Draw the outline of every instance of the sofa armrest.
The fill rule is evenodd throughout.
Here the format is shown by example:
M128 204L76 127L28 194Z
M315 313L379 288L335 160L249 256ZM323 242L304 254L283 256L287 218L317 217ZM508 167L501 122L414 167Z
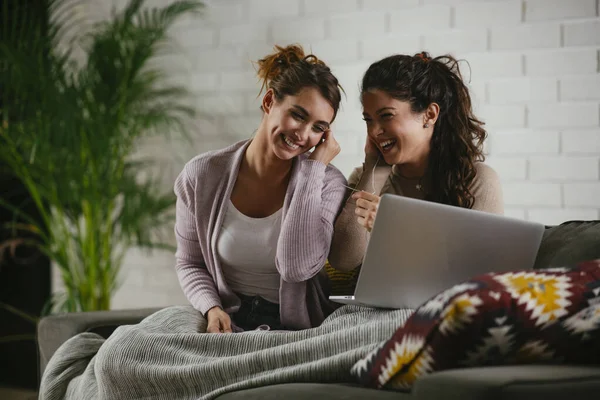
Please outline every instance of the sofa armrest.
M443 371L424 376L416 381L412 393L415 400L433 400L437 399L452 400L483 400L492 399L496 400L575 399L596 398L600 392L600 366L536 365L522 365L518 366L484 367Z
M105 337L109 336L115 328L121 325L136 324L148 316L159 310L158 308L151 308L150 309L120 310L89 312L69 313L53 315L42 318L38 324L37 329L37 334L39 357L39 372L41 377L49 360L57 349L66 341L70 338L80 333L87 332L95 332Z

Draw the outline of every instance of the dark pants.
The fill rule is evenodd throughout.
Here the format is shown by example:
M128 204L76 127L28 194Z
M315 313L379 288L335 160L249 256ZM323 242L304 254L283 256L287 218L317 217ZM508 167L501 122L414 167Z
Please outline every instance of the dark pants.
M261 327L262 329L281 330L285 329L281 324L280 318L279 305L268 301L259 296L248 296L236 293L241 300L241 305L239 310L231 316L234 323L239 327L245 330L254 330L262 325L268 325L268 327Z

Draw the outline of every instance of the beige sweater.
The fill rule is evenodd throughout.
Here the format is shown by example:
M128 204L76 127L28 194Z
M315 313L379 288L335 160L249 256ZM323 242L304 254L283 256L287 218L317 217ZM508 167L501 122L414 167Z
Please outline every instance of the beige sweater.
M358 224L355 212L355 202L349 197L351 193L349 191L347 201L335 224L334 235L328 260L333 268L343 271L353 270L361 265L370 235L366 229ZM423 199L425 194L416 188L419 181L404 178L397 172L396 168L387 165L379 166L373 169L374 161L367 161L363 167L356 168L350 176L348 182L351 187L380 195L387 193ZM502 215L504 211L502 189L498 175L492 168L482 163L476 163L476 176L470 189L474 196L474 204L473 209ZM422 183L426 191L429 186L427 180Z

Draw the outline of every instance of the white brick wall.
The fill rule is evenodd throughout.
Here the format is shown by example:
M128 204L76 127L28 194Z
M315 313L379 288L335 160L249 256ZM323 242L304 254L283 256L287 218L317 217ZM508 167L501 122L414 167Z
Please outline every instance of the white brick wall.
M340 14L334 13L328 20L329 31L330 38L341 39L353 38L358 39L367 37L380 36L386 33L386 27L388 23L389 16L383 11L358 12Z
M527 166L528 160L524 157L517 157L511 154L510 156L501 154L501 151L499 156L494 156L488 157L487 162L503 179L518 181L524 181L527 177Z
M584 207L597 208L598 204L600 204L600 183L566 183L564 186L564 202L566 206L575 207Z
M335 62L346 63L358 61L360 57L360 41L343 39L341 40L326 40L318 42L311 46L312 51L316 54L326 54L330 55L330 62Z
M522 206L537 207L541 206L556 207L560 207L562 203L561 196L561 185L557 183L518 182L503 184L504 194L504 198L506 206Z
M420 0L362 0L362 4L364 8L372 9L387 10L406 8L418 7L420 3ZM353 0L349 1L353 3ZM323 2L321 0L321 5Z
M523 50L535 48L555 48L560 46L561 24L554 22L552 23L540 23L515 26L507 26L493 27L491 30L491 39L490 46L491 50Z
M367 38L360 40L361 48L361 55L364 60L376 60L394 53L393 49L398 48L406 49L407 52L414 54L422 50L420 35L404 35L396 33L397 34L388 34L384 36L379 36L371 38Z
M552 50L536 51L529 52L525 57L525 67L528 76L549 76L575 74L597 73L597 64L598 52L597 48L586 48L584 49Z
M470 52L467 54L455 54L468 62L470 69L463 66L465 73L465 78L468 82L469 78L475 81L485 80L488 81L499 78L518 77L523 75L523 54L515 52Z
M421 30L424 32L435 30L449 29L451 26L451 8L447 6L421 6L398 11L392 11L390 17L390 27L393 32L408 33L417 30Z
M562 132L562 151L566 154L600 154L600 130L596 129L590 130L566 130Z
M522 19L522 2L519 0L506 0L498 1L459 2L457 2L454 8L455 18L455 23L457 27L481 26L485 27L489 27L497 25L516 25L520 23Z
M479 114L486 123L488 130L495 130L511 128L523 128L525 125L525 121L526 109L524 105L486 105L480 108Z
M553 224L572 219L599 219L600 201L600 65L600 20L597 0L207 0L206 16L181 22L173 34L184 51L183 62L170 62L177 70L177 79L190 87L197 96L197 104L204 115L199 117L193 146L172 144L171 182L185 161L199 153L227 145L236 140L250 137L260 121L258 86L251 62L266 54L274 43L285 44L299 42L328 62L346 89L347 98L335 124L335 132L343 148L335 163L346 174L361 163L365 131L361 120L358 86L361 77L370 63L388 54L429 50L434 56L449 52L467 61L460 65L472 89L475 109L488 125L489 162L499 173L503 183L507 215ZM127 262L123 287L115 299L115 306L122 308L185 302L173 274L173 255L160 255L150 258L133 252ZM157 145L155 151L168 159L168 146ZM170 0L152 0L159 5Z
M564 37L565 45L570 46L583 46L587 45L596 46L600 44L600 21L596 20L591 21L575 22L565 24L564 29Z
M300 16L301 2L297 1L283 1L261 0L248 0L245 2L249 13L249 18L253 20L263 20L267 21L281 17L288 16ZM214 2L210 2L212 5Z
M599 169L600 165L598 157L577 157L570 156L548 157L541 157L532 157L529 162L529 178L534 181L594 181L598 180Z
M595 0L525 0L525 18L527 21L550 20L562 20L572 18L583 18L593 16L597 12Z
M423 49L433 54L439 54L449 52L458 53L462 53L479 51L483 52L486 51L488 44L488 33L486 28L474 28L440 32L434 32L423 36Z
M489 138L492 156L499 155L527 155L550 154L558 154L560 146L559 137L559 132L547 131L518 130L514 131L500 131Z
M299 19L287 19L282 18L275 22L271 25L272 33L272 40L275 45L281 42L293 42L316 41L324 40L326 36L325 31L325 19L312 16L314 17Z
M590 103L568 103L546 104L537 104L529 106L529 122L531 127L538 128L546 128L555 127L559 128L582 127L594 127L598 125L600 119L599 114L600 109L597 102Z
M302 4L303 4L303 10L305 15L311 15L315 14L317 15L325 13L330 15L332 14L350 12L359 10L359 0L332 0L328 1L316 0L304 0Z
M542 103L556 102L558 95L558 82L556 78L513 78L511 79L498 79L491 81L488 85L490 98L489 101L492 104L500 104L523 103L533 102Z
M561 100L567 101L586 100L595 100L600 99L600 74L596 74L594 75L586 75L566 77L560 81L560 92Z

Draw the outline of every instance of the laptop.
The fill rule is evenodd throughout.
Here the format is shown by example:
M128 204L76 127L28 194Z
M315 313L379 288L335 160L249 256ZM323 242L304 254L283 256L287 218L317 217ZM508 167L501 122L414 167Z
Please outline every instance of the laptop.
M383 308L416 308L437 294L457 284L482 274L492 272L500 273L515 270L532 269L545 228L543 224L452 206L388 194L384 194L381 199L354 294L345 296L330 296L330 300L344 304L359 304Z

